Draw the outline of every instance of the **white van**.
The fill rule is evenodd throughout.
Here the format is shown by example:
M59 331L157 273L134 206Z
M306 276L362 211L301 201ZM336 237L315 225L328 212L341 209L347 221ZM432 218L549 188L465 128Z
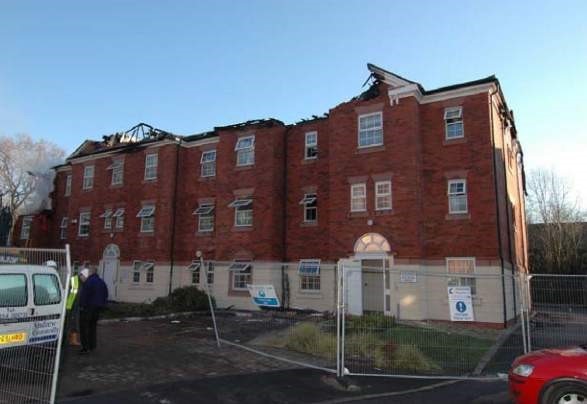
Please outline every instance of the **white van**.
M58 339L61 323L62 306L65 294L57 272L54 268L38 265L0 265L0 353L6 350L17 347L47 343L54 344Z

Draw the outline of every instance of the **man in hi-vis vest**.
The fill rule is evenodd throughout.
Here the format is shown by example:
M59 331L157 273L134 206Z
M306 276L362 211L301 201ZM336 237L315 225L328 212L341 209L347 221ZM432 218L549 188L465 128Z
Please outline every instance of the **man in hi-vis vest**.
M79 306L78 299L80 286L80 279L76 268L70 279L70 287L68 293L66 302L67 316L67 324L66 329L68 332L68 340L71 345L80 346L79 323Z

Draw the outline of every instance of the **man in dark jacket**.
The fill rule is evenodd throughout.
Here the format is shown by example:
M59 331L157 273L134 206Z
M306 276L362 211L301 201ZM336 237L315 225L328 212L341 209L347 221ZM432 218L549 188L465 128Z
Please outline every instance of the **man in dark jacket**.
M80 333L82 349L79 353L88 353L96 348L96 327L100 312L106 305L108 296L108 292L107 287L103 280L95 273L90 273L89 269L85 268L79 273L80 279L83 283L79 297L80 319Z

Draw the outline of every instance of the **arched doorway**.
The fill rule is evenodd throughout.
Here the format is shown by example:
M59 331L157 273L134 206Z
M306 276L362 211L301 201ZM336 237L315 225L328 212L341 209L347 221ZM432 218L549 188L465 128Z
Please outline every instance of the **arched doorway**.
M109 300L117 300L117 285L120 256L120 250L118 246L114 244L108 244L104 250L102 264L102 277L108 288L109 296Z
M359 238L355 243L354 248L354 260L360 263L360 278L361 312L382 312L386 314L391 314L391 299L390 276L389 272L391 248L390 244L385 237L377 233L366 233ZM354 281L358 284L358 279ZM357 274L354 278L358 278Z

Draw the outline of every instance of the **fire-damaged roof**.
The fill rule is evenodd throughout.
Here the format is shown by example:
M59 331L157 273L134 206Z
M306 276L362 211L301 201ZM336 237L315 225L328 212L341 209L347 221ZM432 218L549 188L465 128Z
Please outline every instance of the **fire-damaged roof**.
M123 149L132 148L149 143L164 140L171 140L176 141L182 138L170 132L159 129L145 123L140 123L125 131L103 136L102 141L86 140L66 159L69 160L102 152Z

